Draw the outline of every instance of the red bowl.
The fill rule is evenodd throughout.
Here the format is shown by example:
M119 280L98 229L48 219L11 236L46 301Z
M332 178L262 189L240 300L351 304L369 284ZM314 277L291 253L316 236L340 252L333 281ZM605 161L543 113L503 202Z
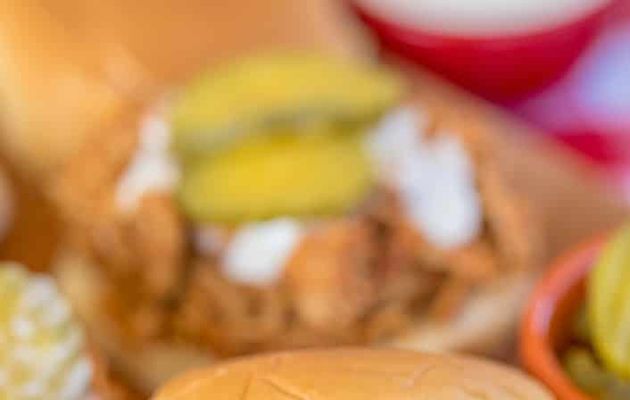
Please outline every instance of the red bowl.
M519 351L520 359L527 370L542 381L555 393L559 400L591 400L591 397L584 393L574 385L561 366L557 357L558 352L568 341L571 330L570 326L577 310L585 302L585 281L588 274L602 250L606 237L601 236L577 247L552 265L548 273L537 286L526 309L520 332Z
M616 1L610 0L600 7L574 20L528 33L479 37L430 32L417 27L407 26L371 12L355 0L351 0L350 5L364 23L372 29L383 47L430 68L465 87L483 96L495 99L513 98L548 84L562 75L573 63L589 43L602 24L604 17Z

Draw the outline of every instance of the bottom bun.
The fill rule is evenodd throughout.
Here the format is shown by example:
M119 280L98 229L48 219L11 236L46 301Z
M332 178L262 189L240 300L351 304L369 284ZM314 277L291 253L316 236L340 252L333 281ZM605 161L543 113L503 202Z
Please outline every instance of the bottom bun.
M76 308L76 312L83 319L94 342L108 355L114 369L129 382L132 387L145 393L151 393L166 380L187 369L208 365L216 361L210 353L202 353L197 349L179 344L160 342L138 345L127 343L117 334L115 324L100 313L101 278L95 268L91 268L80 258L67 255L58 260L55 268L62 289ZM524 300L536 276L530 271L507 276L491 285L477 291L467 302L456 319L445 322L422 320L403 335L382 345L392 347L438 352L458 351L500 357L508 355L513 343L516 326Z
M339 400L370 399L426 399L443 400L447 399L476 400L551 400L552 396L540 385L516 370L490 362L462 356L427 354L398 350L356 348L304 351L252 357L225 363L209 368L189 372L171 381L152 398L156 400L233 399L244 398L251 400L292 399L335 399Z

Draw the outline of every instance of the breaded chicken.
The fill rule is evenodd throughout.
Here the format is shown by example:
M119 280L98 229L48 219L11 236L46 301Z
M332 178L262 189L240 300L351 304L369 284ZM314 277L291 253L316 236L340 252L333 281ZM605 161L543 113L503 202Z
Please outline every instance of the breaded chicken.
M104 309L93 311L104 313L119 325L122 336L139 343L155 340L191 343L222 357L261 351L310 346L374 343L397 335L420 318L428 317L443 321L454 318L477 289L515 271L531 268L535 254L525 210L506 185L493 163L490 143L486 143L483 127L472 125L452 127L432 120L425 140L452 136L461 142L471 161L482 214L478 233L463 245L449 247L439 246L419 229L406 212L401 193L387 183L377 186L360 205L342 217L309 219L301 222L299 240L275 280L260 285L234 280L226 271L226 254L242 227L232 224L205 224L200 238L199 228L182 213L172 193L150 192L142 195L135 210L120 210L115 201L117 185L138 144L135 131L113 130L110 135L97 138L70 162L56 185L55 199L68 225L68 247L97 264L108 287Z

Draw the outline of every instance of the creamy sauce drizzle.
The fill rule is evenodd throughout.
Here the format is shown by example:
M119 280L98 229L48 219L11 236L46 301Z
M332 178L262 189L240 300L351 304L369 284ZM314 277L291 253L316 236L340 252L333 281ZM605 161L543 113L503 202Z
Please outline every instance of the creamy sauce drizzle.
M225 251L221 265L222 271L227 278L240 283L261 286L269 285L278 281L284 271L285 266L300 242L304 232L303 226L295 220L290 218L279 218L267 222L248 224L240 228L231 240Z
M434 138L422 137L426 124L424 118L415 110L403 108L386 116L367 138L368 149L378 167L382 179L395 188L400 198L406 214L416 228L420 232L433 244L441 248L448 249L465 245L474 239L481 229L482 215L480 200L476 189L474 172L472 164L465 149L457 136L447 133L439 134Z
M119 210L126 212L133 212L137 207L140 200L145 194L153 192L171 192L179 180L180 174L178 163L169 152L170 140L170 130L167 122L158 114L147 115L142 123L140 131L140 141L132 160L127 169L123 174L119 182L116 193L116 203Z

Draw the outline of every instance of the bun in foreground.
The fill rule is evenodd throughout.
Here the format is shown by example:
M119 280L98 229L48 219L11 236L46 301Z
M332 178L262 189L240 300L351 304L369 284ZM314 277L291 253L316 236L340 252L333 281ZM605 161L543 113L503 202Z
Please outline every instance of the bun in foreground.
M366 399L458 399L467 400L480 399L491 400L514 399L545 400L554 398L538 384L516 370L493 363L472 358L456 356L434 355L405 351L366 349L338 349L287 353L249 358L218 365L212 368L193 371L173 380L154 396L153 400L233 399L266 400L287 398L321 400L332 399L343 400Z

